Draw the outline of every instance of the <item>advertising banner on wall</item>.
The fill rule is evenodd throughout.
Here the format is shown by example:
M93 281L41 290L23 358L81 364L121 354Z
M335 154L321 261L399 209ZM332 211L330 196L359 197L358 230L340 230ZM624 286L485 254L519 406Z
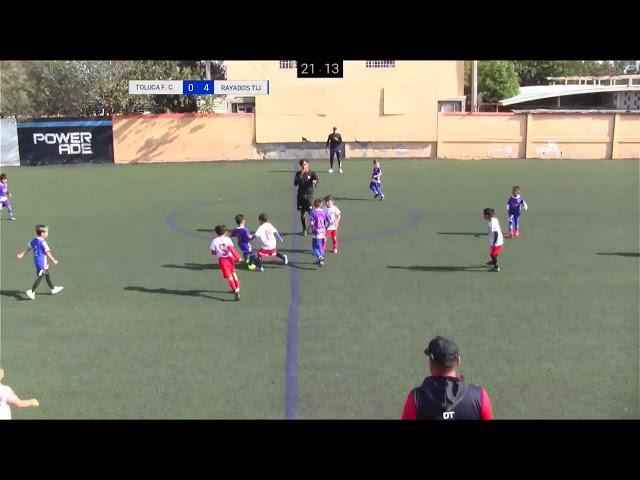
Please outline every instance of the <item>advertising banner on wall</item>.
M17 126L18 140L21 165L42 165L92 163L113 163L113 135L111 118L100 118L94 119L80 118L76 119L66 118L48 118L23 121L18 121Z

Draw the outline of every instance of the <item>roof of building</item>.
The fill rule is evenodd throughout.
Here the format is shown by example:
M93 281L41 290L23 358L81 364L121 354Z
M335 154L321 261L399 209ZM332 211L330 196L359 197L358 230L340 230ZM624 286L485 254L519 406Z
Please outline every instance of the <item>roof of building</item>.
M545 85L541 86L535 86L521 87L519 94L513 97L499 101L499 104L506 106L536 100L561 96L597 93L611 92L640 91L640 85Z

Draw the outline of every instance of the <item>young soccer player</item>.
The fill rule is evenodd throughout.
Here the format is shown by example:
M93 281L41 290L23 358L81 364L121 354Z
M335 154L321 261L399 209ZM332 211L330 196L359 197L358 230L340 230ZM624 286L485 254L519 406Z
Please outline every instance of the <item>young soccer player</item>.
M3 173L4 174L0 174L0 215L3 208L7 208L9 216L9 220L16 220L13 215L12 206L8 199L13 196L8 189L8 184L7 175Z
M326 213L322 208L322 199L314 199L314 209L310 212L310 217L312 229L312 249L314 254L317 258L319 267L324 266L324 256L326 245L326 230L328 223L328 217Z
M504 241L500 225L498 220L495 216L495 211L491 208L485 208L483 211L484 218L488 221L488 239L490 247L490 254L491 260L487 264L488 266L492 266L491 271L499 272L500 270L498 263L498 257L501 252Z
M237 227L231 232L230 237L237 237L238 246L242 253L244 262L249 270L255 270L256 267L254 261L250 241L253 237L248 229L245 225L245 217L241 214L235 215L235 220Z
M380 161L376 159L377 160L373 160L373 169L372 173L371 180L369 187L374 193L374 199L379 197L381 201L385 197L381 189L382 169L380 163Z
M48 260L50 260L56 265L59 263L53 256L46 241L49 233L49 228L44 225L40 224L35 227L36 235L28 244L28 248L17 254L17 259L21 260L29 251L33 251L34 260L37 277L31 289L25 292L29 299L35 300L35 292L43 277L44 277L48 285L51 289L51 293L53 296L65 288L61 286L54 286L50 277Z
M227 236L227 232L224 225L217 225L214 230L217 236L212 242L210 248L211 255L217 256L220 268L223 278L227 280L231 289L234 294L236 302L240 300L240 284L239 279L235 270L235 261L240 261L241 257L234 248L231 239Z
M326 209L325 210L328 220L327 234L332 240L332 253L337 254L339 245L338 236L338 230L341 219L341 210L335 205L333 197L328 194L325 198Z
M516 185L512 189L512 194L508 200L507 205L509 228L509 237L511 238L519 236L520 217L522 209L527 212L528 206L524 198L521 194L520 187Z
M278 252L276 246L276 237L281 243L285 242L276 228L269 222L266 213L261 213L258 218L260 225L253 236L261 239L261 246L258 251L258 254L256 259L257 271L264 272L263 263L263 257L268 256L276 256L282 259L284 265L288 265L288 257Z
M21 400L13 391L9 386L2 384L2 380L4 377L4 371L0 366L0 420L11 420L11 406L19 408L38 407L39 403L37 399L33 398L26 400Z

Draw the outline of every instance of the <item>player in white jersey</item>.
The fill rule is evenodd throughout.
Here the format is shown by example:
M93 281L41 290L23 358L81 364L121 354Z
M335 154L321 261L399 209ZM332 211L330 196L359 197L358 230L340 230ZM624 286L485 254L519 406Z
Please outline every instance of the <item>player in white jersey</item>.
M324 199L327 207L325 210L329 223L329 224L326 230L328 235L332 240L332 253L337 254L339 245L338 236L338 231L341 218L341 210L334 204L334 199L331 195L327 195Z
M263 263L262 261L264 256L276 256L282 259L284 264L288 265L288 259L287 255L282 254L277 251L276 244L276 239L280 240L281 244L285 242L276 228L269 222L266 213L261 213L258 218L260 225L254 234L254 237L260 239L261 245L258 251L257 259L256 263L258 272L264 272Z
M235 261L240 261L241 257L235 249L232 240L227 236L227 232L224 225L217 225L214 230L218 236L211 241L210 253L218 258L220 269L224 279L227 279L231 290L234 294L236 302L240 299L240 284L239 279L235 270Z
M492 267L491 271L497 272L501 271L498 265L498 257L501 252L504 241L503 236L499 222L495 215L494 209L490 208L485 208L483 212L484 217L488 222L488 239L490 247L490 251L491 261L486 264Z
M0 366L0 420L11 420L11 406L19 408L36 407L40 406L38 400L34 398L26 400L21 400L13 391L9 386L1 384L4 376L4 371Z

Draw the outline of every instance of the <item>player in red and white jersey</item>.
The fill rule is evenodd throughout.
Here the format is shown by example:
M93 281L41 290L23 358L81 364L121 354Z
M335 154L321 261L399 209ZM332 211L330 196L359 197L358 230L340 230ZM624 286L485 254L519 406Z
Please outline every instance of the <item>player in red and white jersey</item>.
M218 236L213 239L210 248L210 253L218 258L218 261L223 278L227 279L230 287L235 296L237 302L240 298L240 284L239 279L235 270L235 262L242 259L235 249L232 241L227 235L226 229L224 225L219 225L215 227L215 232Z

